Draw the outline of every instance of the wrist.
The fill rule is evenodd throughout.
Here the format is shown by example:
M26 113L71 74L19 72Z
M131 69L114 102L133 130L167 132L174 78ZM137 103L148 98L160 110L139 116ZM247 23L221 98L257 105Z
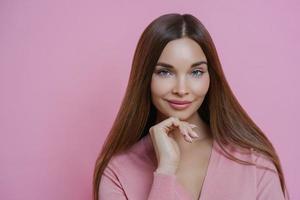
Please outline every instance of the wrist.
M165 167L158 167L155 171L155 172L160 173L172 175L176 174L177 167L167 166L163 166Z

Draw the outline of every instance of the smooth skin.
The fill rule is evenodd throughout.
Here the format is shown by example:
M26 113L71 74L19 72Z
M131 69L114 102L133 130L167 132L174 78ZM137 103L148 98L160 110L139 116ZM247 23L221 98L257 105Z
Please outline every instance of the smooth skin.
M155 125L150 128L149 131L156 154L158 162L156 172L168 174L175 174L178 178L179 182L186 188L195 199L199 198L201 189L209 161L212 145L212 140L209 127L205 124L197 112L201 105L209 88L210 79L208 69L206 57L201 47L194 40L184 37L169 42L165 47L160 56L157 63L164 63L162 64L157 64L153 73L151 83L151 99L158 112ZM172 108L169 104L167 100L175 100L173 99L182 101L186 100L192 102L189 107L180 110ZM194 63L198 63L202 63L190 68ZM173 67L165 67L166 64Z

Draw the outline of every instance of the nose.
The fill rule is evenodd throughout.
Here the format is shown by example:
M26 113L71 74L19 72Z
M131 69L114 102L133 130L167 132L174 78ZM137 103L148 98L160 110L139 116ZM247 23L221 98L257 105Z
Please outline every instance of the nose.
M184 95L188 94L188 89L185 77L183 76L181 77L179 77L176 81L176 83L174 87L173 88L172 92L181 96Z

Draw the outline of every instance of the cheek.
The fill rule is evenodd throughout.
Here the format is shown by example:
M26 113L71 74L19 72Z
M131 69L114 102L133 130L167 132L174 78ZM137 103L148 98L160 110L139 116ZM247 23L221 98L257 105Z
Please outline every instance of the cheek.
M207 77L202 77L204 78L200 80L202 81L195 81L195 83L191 85L193 93L198 96L205 96L209 88L210 81L209 76L205 76Z
M151 84L151 92L153 96L158 96L163 95L169 92L172 86L172 83L171 85L170 81L159 79L158 79L154 77L152 77Z

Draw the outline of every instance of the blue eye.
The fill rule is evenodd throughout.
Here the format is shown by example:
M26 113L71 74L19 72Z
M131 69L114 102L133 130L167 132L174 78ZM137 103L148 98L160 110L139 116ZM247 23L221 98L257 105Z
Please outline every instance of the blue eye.
M193 73L197 75L194 76L197 77L197 78L201 76L203 73L201 70L195 70L192 72L200 72L198 73Z
M156 72L159 76L165 77L168 72L169 74L169 71L165 70L160 70Z
M166 77L171 74L168 70L159 70L155 73L162 77ZM198 78L204 73L200 70L194 70L192 73L194 77Z

